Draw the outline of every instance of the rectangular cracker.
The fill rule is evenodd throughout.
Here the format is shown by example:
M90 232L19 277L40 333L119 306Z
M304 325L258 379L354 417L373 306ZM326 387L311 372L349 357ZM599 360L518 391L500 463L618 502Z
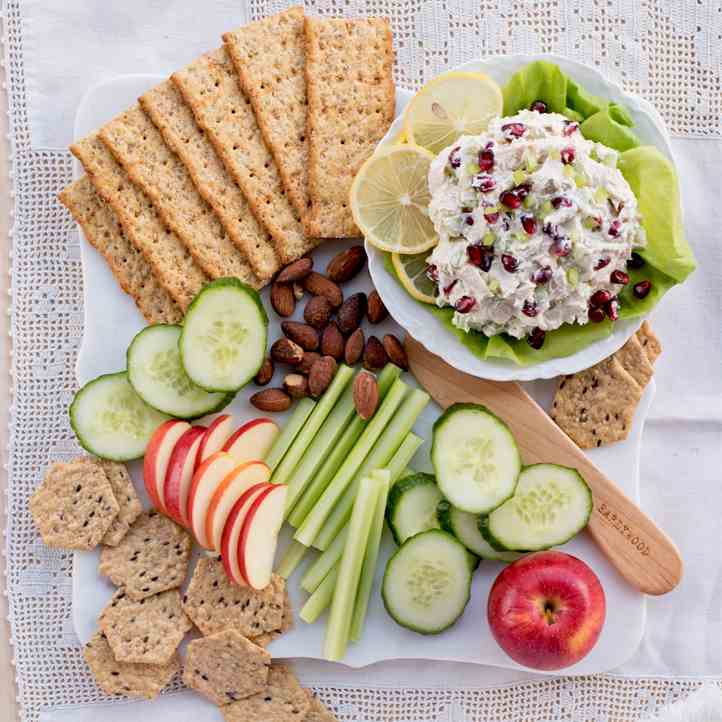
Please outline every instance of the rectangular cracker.
M128 240L119 221L110 207L100 199L90 179L87 175L66 187L59 195L59 199L80 226L86 239L104 258L122 290L132 297L142 315L148 323L179 323L183 316L182 311L164 288L156 280L146 259Z
M210 278L235 277L257 289L262 285L253 272L246 258L230 240L214 211L200 196L184 165L165 143L160 133L143 110L137 105L118 116L100 129L100 137L137 186L152 200L162 219L184 243L197 263Z
M175 73L171 77L195 115L197 123L207 134L231 176L240 187L256 217L271 235L281 263L285 265L300 257L317 245L318 240L304 237L300 219L285 194L275 162L264 141L250 102L242 92L234 66L223 47L202 56L185 68Z
M650 362L654 364L662 352L662 347L658 338L654 333L648 321L645 320L638 331L637 335L642 346Z
M247 258L255 274L260 280L267 281L279 270L280 265L272 240L250 211L244 195L228 174L207 137L198 126L192 112L173 83L168 79L139 98L140 104L160 132L167 145L183 162L196 188L205 201L212 207L232 242Z
M349 202L349 192L354 178L361 165L371 154L392 123L395 112L395 88L392 74L394 59L391 30L388 20L379 18L350 19L322 19L305 17L305 71L307 100L308 168L308 194L310 203L304 218L304 229L307 235L325 237L359 237L360 232L353 220Z
M308 149L306 131L306 102L304 42L304 12L302 7L296 6L277 14L249 24L223 35L225 46L237 72L244 93L249 98L265 141L275 160L285 190L298 215L303 218L307 207L307 175Z
M102 543L108 546L117 546L126 535L131 526L142 512L143 508L127 469L124 463L101 459L94 460L103 470L109 482L119 506L119 512L103 538Z
M653 367L636 335L632 335L628 340L614 355L623 367L642 388L646 387L654 373Z
M184 311L208 279L178 237L162 223L150 199L137 188L100 139L95 133L69 146L70 150L80 161L99 195L114 211L130 241L144 256L158 281Z

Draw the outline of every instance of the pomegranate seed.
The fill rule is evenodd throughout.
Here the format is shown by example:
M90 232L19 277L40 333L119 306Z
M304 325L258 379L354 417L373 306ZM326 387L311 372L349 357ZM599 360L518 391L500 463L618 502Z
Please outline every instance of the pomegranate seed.
M560 207L572 207L572 202L569 198L563 197L555 197L551 199L551 203L554 208L557 209Z
M481 171L489 172L493 169L494 165L494 154L492 150L486 149L479 152L478 163Z
M649 293L652 287L651 281L647 280L643 280L633 286L633 293L636 298L641 299L645 298Z
M426 274L428 278L434 282L438 282L438 270L437 266L432 264L427 266L426 270Z
M498 221L500 216L499 212L493 212L491 213L486 213L485 212L484 217L488 224L494 224Z
M640 269L644 267L645 263L644 259L637 253L633 252L630 258L627 263L628 268L633 269Z
M521 218L521 223L524 230L527 234L532 235L536 232L537 228L537 222L535 217L531 215L523 215Z
M450 295L451 292L457 283L459 279L455 279L443 289L443 292L446 296Z
M527 343L533 348L537 350L542 347L545 339L545 333L540 327L535 327L530 333L527 338Z
M591 307L601 307L608 303L612 299L612 295L609 291L601 289L595 292L590 298L589 302Z
M510 273L514 273L518 268L518 261L513 255L509 254L501 254L501 260L502 264L505 270Z
M605 305L604 309L607 315L611 321L616 321L619 317L619 303L617 299L613 298Z
M457 146L450 151L449 156L449 163L452 168L458 168L461 164L461 160L458 154L461 146Z
M480 174L475 177L472 182L472 187L479 190L483 193L487 193L495 189L496 185L496 181L492 176Z
M603 321L605 317L605 313L603 309L598 307L589 307L588 314L589 320L595 323L599 323Z
M552 270L550 266L545 266L536 270L532 276L532 281L539 285L546 284L550 280L553 274Z
M529 110L535 111L541 113L547 113L547 107L545 103L541 100L537 100L532 103Z
M526 300L523 305L522 309L522 313L529 317L536 317L538 313L538 309L536 303L532 301Z
M574 134L578 130L579 126L577 122L566 120L565 123L565 127L563 131L563 135L568 137Z
M566 165L573 163L575 159L575 149L572 147L569 147L562 149L560 154L561 158L561 162Z
M454 307L457 312L462 313L467 313L472 310L476 303L475 299L469 296L462 296L456 303Z
M609 236L614 237L618 237L622 226L621 222L618 220L614 220L610 225L608 232Z
M471 245L467 247L467 255L471 263L476 266L481 266L483 253L482 247L478 245Z
M521 138L526 131L526 126L522 123L515 122L503 125L501 129L506 137L510 141L515 138Z
M565 257L569 255L572 249L570 240L564 236L555 238L550 247L550 252L557 257Z
M610 258L600 258L595 265L594 268L595 271L600 270L608 266L611 260Z
M517 185L513 190L519 197L522 201L526 198L529 193L531 189L530 185L526 184Z
M474 225L474 218L471 216L467 216L465 219L465 223L470 226Z
M610 276L610 282L614 284L625 285L629 283L629 276L624 272L620 270L614 270Z
M511 209L516 209L521 206L522 200L516 192L510 191L504 191L500 196L500 200L502 204Z

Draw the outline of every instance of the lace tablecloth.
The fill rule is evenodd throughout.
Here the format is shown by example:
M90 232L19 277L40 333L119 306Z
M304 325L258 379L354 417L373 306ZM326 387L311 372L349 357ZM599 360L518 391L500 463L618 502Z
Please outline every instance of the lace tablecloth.
M465 665L385 664L352 673L330 665L298 665L302 680L315 685L342 720L401 722L631 722L651 713L710 679L722 677L722 536L718 515L722 504L722 388L720 336L720 287L722 283L720 172L722 165L722 5L719 0L540 0L317 0L307 3L308 12L326 14L385 14L392 18L398 56L397 81L413 89L444 68L492 52L554 52L600 67L608 76L657 105L672 133L685 199L688 232L701 264L689 283L666 299L653 322L666 348L657 366L659 391L646 429L642 460L642 499L646 508L679 543L688 565L681 589L665 598L650 600L646 635L638 654L617 674L583 678L540 678ZM72 137L72 119L80 96L92 82L123 72L168 72L219 42L220 31L281 9L288 4L277 0L250 0L247 6L227 0L202 3L191 0L103 2L99 0L5 0L3 18L15 212L12 241L12 326L14 401L12 409L7 538L8 565L7 584L20 703L24 720L147 719L153 707L104 699L86 669L70 617L72 556L48 549L36 538L26 501L49 460L67 458L78 451L64 413L75 389L74 364L83 325L82 284L76 227L55 196L71 178L71 157L65 147Z

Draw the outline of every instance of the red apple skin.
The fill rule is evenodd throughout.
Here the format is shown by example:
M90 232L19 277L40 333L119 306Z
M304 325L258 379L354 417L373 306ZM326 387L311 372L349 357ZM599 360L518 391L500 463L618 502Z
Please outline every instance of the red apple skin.
M606 608L605 594L598 578L589 566L580 559L559 551L544 551L527 555L509 565L499 574L492 587L488 598L487 617L493 636L502 649L518 664L537 670L559 670L575 664L587 655L596 644L605 620Z
M207 443L211 440L217 429L220 425L227 423L231 420L231 416L228 414L222 414L217 417L208 425L206 433L201 442L198 450L197 459L197 469L199 466L212 455L207 452ZM225 438L224 443L216 450L218 451L222 450L225 443Z
M274 485L269 485L269 488L260 493L252 502L244 518L241 532L239 537L237 550L238 561L241 577L248 586L252 586L248 578L245 561L247 540L251 526L250 523L261 505L266 496L278 488Z
M145 453L143 465L144 485L153 507L165 513L165 510L161 504L157 488L158 482L164 483L164 479L160 480L156 478L156 469L157 457L167 433L177 425L187 423L176 419L170 419L161 424L154 432L148 445Z
M200 445L196 443L200 436L204 435L207 429L203 426L191 426L176 443L169 461L164 482L164 494L168 513L177 523L188 528L187 508L182 508L181 501L181 486L183 469L187 459L187 455L193 452L197 456ZM192 463L193 470L197 466L195 457ZM196 449L192 449L195 443Z

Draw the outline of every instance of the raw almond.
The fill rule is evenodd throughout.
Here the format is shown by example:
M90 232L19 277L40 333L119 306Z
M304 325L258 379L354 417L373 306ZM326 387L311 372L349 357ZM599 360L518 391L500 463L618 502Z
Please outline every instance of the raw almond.
M343 294L339 286L321 274L313 271L311 271L307 277L303 280L303 285L306 291L315 296L322 296L326 298L333 308L338 308L343 303Z
M304 375L297 373L287 374L284 380L283 385L287 393L293 398L297 399L305 397L308 395L308 380Z
M315 351L319 345L319 335L315 328L303 323L292 321L285 321L280 325L285 336L300 346L305 351Z
M355 245L337 254L329 263L326 270L326 273L329 279L336 283L346 283L358 274L366 263L366 253L362 245Z
M339 361L344 355L345 343L344 339L335 322L332 321L323 331L321 336L320 349L322 354L331 356Z
M274 374L274 366L273 361L270 357L266 357L254 379L255 383L260 386L265 386L270 382Z
M296 281L300 281L308 276L313 267L313 263L312 259L308 257L304 257L293 262L284 268L279 274L275 280L280 283L291 283Z
M301 362L296 368L297 372L307 375L309 374L313 364L321 358L321 354L314 352L305 352L303 358Z
M375 336L370 336L367 340L363 356L363 364L366 369L371 371L378 370L384 367L388 361L388 356L380 340Z
M313 296L307 303L304 309L304 319L309 325L317 329L321 329L327 325L332 311L332 307L328 300L323 296Z
M295 299L292 288L289 284L274 282L272 285L270 295L271 304L278 315L282 317L288 317L292 315L295 309Z
M360 327L349 336L346 342L344 353L344 358L347 365L355 365L360 359L364 350L365 339L363 330Z
M367 420L375 413L379 400L379 392L377 380L373 375L364 370L355 377L353 385L353 398L355 407L358 414L362 419Z
M330 384L337 370L337 364L335 359L330 356L323 356L313 364L310 371L308 380L309 392L312 397L317 398L323 394Z
M380 296L376 290L374 290L369 294L368 299L367 318L371 324L377 324L385 320L388 315L388 312Z
M271 347L271 356L274 361L294 366L300 364L303 358L304 350L298 344L287 338L279 338Z
M281 412L286 410L290 407L292 399L283 389L277 388L269 388L258 392L250 397L250 403L258 409L265 412Z
M383 347L389 359L392 363L406 371L408 371L408 362L405 350L403 346L396 336L388 334L383 337Z
M360 325L367 309L367 301L365 293L356 293L345 300L338 312L338 323L339 329L343 334L348 335L354 332Z

